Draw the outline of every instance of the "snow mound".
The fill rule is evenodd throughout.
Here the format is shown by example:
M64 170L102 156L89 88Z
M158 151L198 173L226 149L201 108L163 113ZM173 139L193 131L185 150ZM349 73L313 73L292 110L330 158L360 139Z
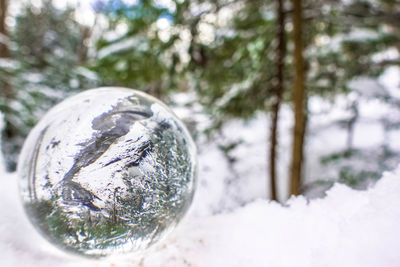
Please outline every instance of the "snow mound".
M273 202L259 200L228 214L205 218L190 218L170 239L143 258L144 266L209 266L400 266L400 230L398 226L400 219L400 168L396 172L384 174L383 178L372 188L366 191L356 191L338 183L329 191L324 199L317 199L309 202L303 197L291 198L285 207Z
M67 255L53 248L36 233L25 217L18 199L15 175L2 173L0 177L0 259L0 266L96 266L252 266L364 266L400 266L400 207L400 169L391 173L385 173L375 186L366 191L356 191L338 183L328 192L325 198L308 201L303 197L293 197L283 206L277 203L264 200L258 200L228 213L211 216L200 216L194 209L174 232L165 240L149 250L144 254L104 260L96 262ZM195 201L201 201L208 195L198 195Z

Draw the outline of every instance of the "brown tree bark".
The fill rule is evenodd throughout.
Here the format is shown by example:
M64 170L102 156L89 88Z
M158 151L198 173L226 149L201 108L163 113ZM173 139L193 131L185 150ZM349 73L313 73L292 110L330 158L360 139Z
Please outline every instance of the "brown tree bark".
M302 174L303 152L306 123L306 107L305 84L305 74L303 54L302 25L303 21L302 14L302 0L293 0L293 30L294 52L294 64L295 70L294 91L293 98L295 123L294 124L293 136L292 157L290 177L290 194L295 195L299 195L301 192L301 178Z
M80 64L84 64L86 61L87 60L88 48L87 44L86 44L91 35L91 29L90 27L81 25L80 28L81 41L78 47L78 52L77 50L79 62Z
M276 31L278 42L277 54L276 63L276 82L275 89L274 102L272 106L271 122L270 145L269 165L270 177L270 186L271 200L277 200L277 187L276 183L277 179L276 172L277 153L278 141L278 132L279 112L281 104L283 91L284 91L284 82L283 77L284 63L286 52L285 24L284 0L277 0L277 33Z
M0 0L0 34L1 34L0 38L3 39L7 38L8 35L6 27L6 20L8 4L7 0ZM0 42L0 57L5 58L9 57L9 52L8 47L4 42Z
M8 0L0 0L0 36L1 40L0 45L0 58L6 58L6 59L11 57L10 51L8 45L8 34L6 22L8 7ZM2 80L0 82L0 98L2 98L5 103L9 103L15 98L14 92L11 81L12 77L10 73L6 70L3 74ZM5 126L1 134L2 140L2 150L3 154L9 152L3 149L6 143L17 135L17 130L15 126L10 119L9 112L7 109L3 110L5 122ZM11 166L7 160L7 156L5 158L7 165L7 170L11 171L15 170L15 166Z
M0 45L0 58L9 58L10 56L10 52L7 44L8 40L8 34L7 30L6 21L8 5L8 0L0 0L0 40L1 38ZM13 95L12 88L9 82L7 80L9 79L4 79L2 86L3 86L1 94L3 94L6 99L12 99Z

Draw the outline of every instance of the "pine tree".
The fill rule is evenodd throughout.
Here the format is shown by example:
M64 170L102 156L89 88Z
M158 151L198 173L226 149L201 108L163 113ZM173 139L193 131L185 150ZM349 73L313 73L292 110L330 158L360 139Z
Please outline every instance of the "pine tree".
M27 134L30 130L48 109L72 93L95 86L97 77L81 66L82 58L76 53L82 45L82 27L73 18L73 9L59 10L54 7L50 1L45 1L41 9L28 5L23 8L21 13L16 19L16 26L10 30L10 39L13 43L13 48L10 52L13 59L13 66L9 71L12 79L1 78L2 81L10 81L14 93L11 99L2 95L0 99L1 103L0 110L4 115L6 123L2 137L2 149L7 166L10 171L15 169L19 151Z
M176 19L177 14L172 14L169 9L149 0L144 0L131 5L118 0L110 2L100 0L95 2L95 9L98 14L106 16L109 22L109 26L105 33L97 42L97 57L91 68L98 73L102 80L102 85L117 85L141 90L151 94L159 98L162 98L167 95L169 91L175 87L174 79L175 69L179 61L174 44L177 39L176 33L166 40L160 38L163 30L158 28L157 22L163 20L163 24L173 24ZM125 27L126 31L118 35L116 27Z
M371 79L375 79L391 67L400 65L399 51L400 21L400 5L399 1L382 1L359 1L343 2L339 4L335 1L325 1L323 8L317 8L318 2L312 2L309 6L314 7L310 10L305 10L306 27L306 36L309 47L307 51L307 69L309 73L307 81L307 87L309 94L319 94L325 97L332 98L337 93L348 93L353 91L349 86L350 82L362 77ZM391 163L398 156L397 152L391 150L384 144L375 148L374 156L369 155L370 151L353 146L353 136L354 128L360 115L357 107L361 97L365 96L363 91L370 88L357 88L357 91L352 93L353 98L348 102L348 110L350 114L348 118L337 122L347 130L347 137L344 150L326 155L321 158L321 164L334 166L339 170L335 179L356 188L361 188L368 185L368 181L374 181L379 178L379 174L391 168ZM396 107L396 98L383 90L373 98ZM390 131L397 123L393 116L388 116L383 123L385 131ZM363 164L353 164L358 158L363 158ZM308 33L312 32L313 38Z

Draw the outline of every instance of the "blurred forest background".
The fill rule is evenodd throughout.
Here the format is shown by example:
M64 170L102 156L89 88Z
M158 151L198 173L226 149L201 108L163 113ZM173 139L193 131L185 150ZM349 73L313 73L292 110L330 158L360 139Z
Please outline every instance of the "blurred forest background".
M382 172L397 167L400 157L400 0L351 1L347 0L116 0L67 1L46 0L24 1L0 0L0 109L4 123L1 145L8 170L14 171L22 144L29 131L48 109L72 94L99 86L121 86L141 90L159 98L171 106L187 125L198 144L200 157L199 170L201 188L220 186L225 198L223 206L241 205L257 197L284 200L291 194L304 194L310 197L319 196L336 181L363 190L380 177Z

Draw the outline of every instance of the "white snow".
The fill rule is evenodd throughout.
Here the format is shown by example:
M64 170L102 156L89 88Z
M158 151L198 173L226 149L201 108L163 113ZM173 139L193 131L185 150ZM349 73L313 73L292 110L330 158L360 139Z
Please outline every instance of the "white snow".
M111 45L101 49L98 52L98 59L104 59L104 58L116 53L128 50L129 49L134 48L140 51L143 51L148 49L148 45L144 39L140 38L130 38L125 40L117 42Z
M19 67L19 63L17 61L10 59L4 58L0 58L0 68L3 69L15 70L16 69Z
M379 78L379 82L384 85L387 89L390 95L397 98L400 98L400 67L396 66L392 66L385 70L385 71L381 77Z
M372 188L366 191L355 191L343 185L336 184L327 194L325 198L308 201L303 197L291 198L284 207L276 203L260 199L227 213L216 215L195 215L195 203L191 212L176 230L166 239L142 255L136 255L99 261L91 261L64 254L53 248L37 234L25 217L18 199L16 184L16 175L2 172L0 179L0 254L0 266L139 266L300 266L383 266L399 266L400 262L400 227L400 169L391 173L385 173L382 179ZM199 192L195 202L202 202L213 197L206 192Z
M302 197L290 199L287 208L264 200L256 201L231 213L205 218L191 218L169 239L149 253L150 257L144 257L144 266L186 266L185 264L192 266L398 266L400 262L400 255L397 251L400 247L398 224L400 220L399 194L400 186L399 171L392 174L387 174L374 188L367 191L354 191L342 185L337 185L329 191L325 199L314 200L309 203Z
M400 168L384 174L380 180L365 191L358 191L336 183L324 198L309 200L303 197L292 198L283 205L265 200L268 189L265 168L269 118L264 114L258 114L255 118L247 122L232 120L222 128L222 135L211 142L199 138L199 183L191 210L176 230L164 240L143 254L93 261L65 254L46 242L28 222L18 198L16 174L7 174L0 163L0 266L55 266L59 267L72 266L168 266L294 266L298 267L341 266L385 267L400 266ZM343 150L346 144L346 130L334 123L352 115L346 108L355 98L353 94L330 102L317 98L310 98L309 107L311 112L308 134L305 171L308 182L337 176L338 168L320 165L320 156ZM360 118L355 127L354 147L371 150L371 157L378 153L375 146L386 141L395 150L400 150L400 130L394 129L384 135L381 127L383 119L395 120L400 115L398 110L379 100L380 85L376 83L374 91L370 81L363 80L352 85L371 89L356 91L366 97L359 99ZM278 172L280 183L279 195L283 200L286 194L292 122L291 109L284 104L281 114L279 158ZM386 72L387 78L378 81L394 99L400 98L398 68L392 68ZM197 127L203 128L208 122L199 105L194 105L195 115L182 108L176 110L181 117L198 117L197 122L203 120ZM218 146L235 142L240 143L227 154L237 160L231 165ZM366 168L364 155L351 162L352 166ZM177 102L190 102L190 96L181 94L173 99Z
M71 266L147 266L151 267L168 266L299 266L340 266L391 267L400 265L400 227L400 168L390 173L385 173L383 178L367 191L357 191L337 183L327 193L327 197L308 201L303 197L292 198L283 205L263 199L267 194L265 172L268 120L267 115L259 114L249 122L231 121L222 130L222 137L209 143L203 140L199 145L199 179L198 188L191 210L179 227L164 240L144 253L95 261L65 254L52 246L40 236L27 220L18 198L16 174L7 174L0 164L0 243L0 266L56 266L60 267ZM311 117L310 134L318 136L309 140L306 172L326 176L332 171L317 165L320 155L345 145L345 132L335 125L329 126L332 122L348 115L343 109L347 99L338 99L337 108L333 102L330 112L324 109L328 104L313 98L310 102L311 111L315 114ZM288 166L290 147L291 110L285 105L281 113L282 118L280 128L280 164L278 171L283 181L280 189L287 187L285 172ZM218 146L237 141L242 141L229 155L238 159L231 167ZM177 97L178 102L188 101ZM370 105L367 100L360 105ZM382 136L374 132L370 135ZM181 115L185 114L184 110L180 110ZM282 196L287 192L279 191Z
M227 105L233 98L237 97L240 93L245 92L249 89L256 78L257 78L256 75L249 75L245 80L232 86L227 93L225 93L223 97L218 100L216 104L217 107L223 107Z

